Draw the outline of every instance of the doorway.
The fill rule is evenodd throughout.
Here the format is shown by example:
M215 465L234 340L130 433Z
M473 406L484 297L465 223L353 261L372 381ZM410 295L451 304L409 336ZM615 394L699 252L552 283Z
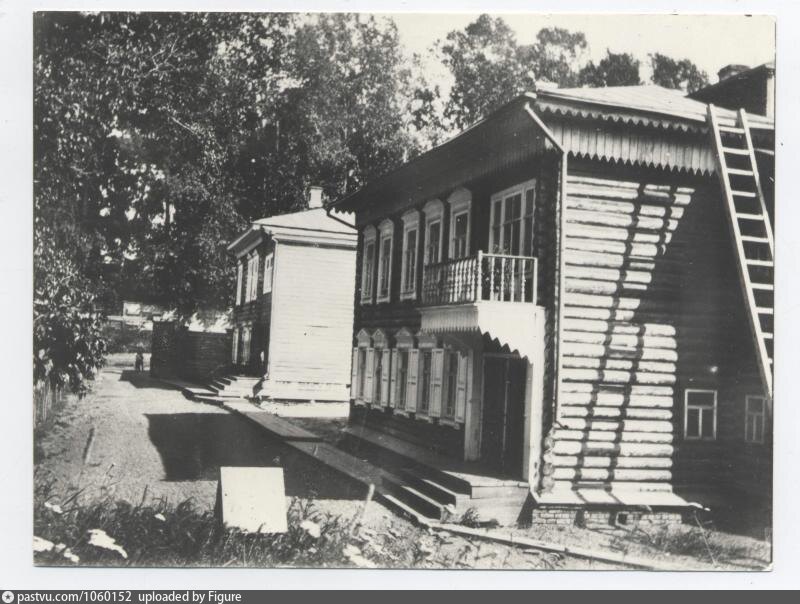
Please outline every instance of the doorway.
M523 455L525 394L528 361L511 356L485 355L483 361L483 402L481 448L481 458L490 468L501 475L521 479Z

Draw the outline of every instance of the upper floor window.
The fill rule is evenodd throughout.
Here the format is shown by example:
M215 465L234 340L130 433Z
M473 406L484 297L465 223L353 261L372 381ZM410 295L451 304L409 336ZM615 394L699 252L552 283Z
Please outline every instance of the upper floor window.
M750 443L760 444L764 443L764 439L766 418L766 398L762 396L747 395L745 399L745 442Z
M379 230L380 234L378 269L378 290L377 301L382 302L389 301L391 294L391 281L393 246L393 236L394 226L392 220L386 220L381 223Z
M249 302L256 299L257 295L259 260L258 252L252 252L248 259L247 266L247 276L245 301Z
M272 291L273 281L273 274L274 254L270 252L265 258L264 266L264 270L263 293L268 293Z
M533 249L535 197L536 180L530 180L495 194L491 199L491 213L490 248L493 253L528 256L533 256Z
M412 210L403 215L403 252L401 272L401 278L400 299L412 299L416 297L417 270L417 256L419 224L419 214L416 210Z
M469 256L470 222L470 217L471 195L466 189L462 188L457 190L449 197L448 202L450 209L450 232L449 257L453 259L463 258Z
M717 390L686 389L685 394L684 417L684 437L688 440L715 440L717 425Z
M432 200L426 204L423 210L425 215L425 250L424 265L440 263L442 254L442 228L443 206L442 202L438 200Z
M375 269L376 233L376 229L371 225L365 228L363 236L363 252L361 282L361 303L370 303L374 300L373 283Z
M242 301L243 289L242 291L243 286L244 260L239 260L237 264L237 276L236 295L235 302L237 306L241 305Z

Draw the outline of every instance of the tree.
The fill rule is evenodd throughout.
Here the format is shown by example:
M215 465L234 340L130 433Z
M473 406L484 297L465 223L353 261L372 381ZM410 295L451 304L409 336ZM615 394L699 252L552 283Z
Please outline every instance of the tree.
M87 382L94 378L98 369L104 364L105 343L100 334L102 317L95 305L95 295L92 287L69 256L51 245L52 230L41 229L35 232L34 243L34 278L33 365L35 382L48 382L52 386L66 386L79 395L83 395L87 389Z
M323 184L330 196L346 192L395 165L416 148L409 131L414 87L393 24L353 15L306 17L285 14L39 13L35 19L35 225L56 225L53 242L111 302L129 296L174 306L188 314L199 306L225 306L232 301L234 271L224 246L253 219L300 208L308 184Z
M652 70L651 82L660 86L673 89L680 89L689 94L709 84L708 75L688 59L676 60L659 53L649 54Z
M623 86L641 85L639 73L640 62L629 53L613 53L608 49L606 55L596 64L590 60L578 73L578 85L592 87Z
M454 82L444 108L444 118L458 129L463 129L523 92L535 90L536 80L546 80L564 87L574 85L577 81L575 69L587 45L584 34L557 28L546 28L539 31L533 44L520 46L513 32L503 19L482 14L463 30L452 31L436 45L442 61L453 76Z

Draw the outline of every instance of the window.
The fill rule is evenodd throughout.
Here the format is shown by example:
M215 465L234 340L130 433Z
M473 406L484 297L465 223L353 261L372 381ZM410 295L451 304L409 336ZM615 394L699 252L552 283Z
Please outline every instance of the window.
M427 203L424 208L425 218L425 249L424 264L427 265L439 263L441 260L442 252L441 245L443 205L441 201L434 200Z
M249 363L250 359L252 331L252 325L244 325L242 329L240 359L241 363L245 365Z
M420 394L417 406L418 411L424 415L430 410L432 377L432 362L433 354L432 350L420 350Z
M376 233L375 227L369 226L364 230L363 241L363 254L361 284L361 303L371 303L373 300L373 282L375 267L375 255L376 247L375 245Z
M248 257L247 266L247 273L246 286L245 301L249 302L256 299L257 295L259 259L258 253L254 252Z
M272 252L265 257L264 270L263 293L268 293L272 291L273 279L273 272L274 256Z
M529 256L533 256L533 225L535 205L535 180L531 180L491 196L491 205L490 249L494 253Z
M389 301L391 294L391 276L393 244L393 235L394 225L389 219L380 224L380 240L378 270L378 290L377 301L382 302Z
M367 365L367 348L358 348L358 383L357 398L362 399L364 398L366 381Z
M684 423L684 437L688 440L716 440L717 390L698 390L686 389L685 394Z
M456 351L448 350L445 355L445 403L442 416L451 419L455 418L456 408L456 403L458 391L459 367L459 353Z
M762 396L756 396L748 395L745 399L745 443L763 444L764 440L766 413L766 398Z
M417 260L419 213L413 210L403 215L403 254L401 272L401 278L400 299L414 299L416 295L417 271Z
M234 365L238 364L238 353L239 345L240 331L238 327L233 329L232 338L232 362Z
M470 216L471 194L465 189L462 188L457 190L449 197L448 202L450 206L450 233L449 254L450 258L455 259L466 258L469 254L470 222Z
M242 289L243 285L244 260L239 260L237 268L237 275L236 298L236 305L238 306L242 304L242 297L243 293Z
M409 349L398 348L397 351L397 362L395 388L395 407L400 410L404 410L406 405L406 398L408 377L409 359Z
M380 351L376 349L375 353L373 356L374 360L373 377L372 383L374 392L373 390L372 402L377 405L381 405L382 401L381 393L382 395L382 383L381 383L383 371L383 356Z

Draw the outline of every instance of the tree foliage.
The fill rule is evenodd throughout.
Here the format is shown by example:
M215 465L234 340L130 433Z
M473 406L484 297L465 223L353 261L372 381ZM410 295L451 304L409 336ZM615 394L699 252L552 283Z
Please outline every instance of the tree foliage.
M450 32L438 46L441 59L452 75L454 82L445 105L444 117L458 129L466 127L523 92L535 89L536 80L546 80L564 87L576 84L575 67L587 46L584 34L557 28L547 28L539 31L533 44L521 45L504 19L483 14L463 29Z
M49 238L53 233L48 229L42 229L35 235L33 321L34 380L38 382L48 381L52 386L68 386L74 393L83 394L87 389L87 381L93 378L104 362L105 344L100 334L102 316L95 307L96 298L91 285L82 275L78 266L63 252L50 245Z
M639 74L640 62L629 53L613 53L607 49L607 55L596 64L590 60L579 72L577 80L581 86L596 87L640 85L642 83Z
M673 89L680 89L689 94L709 84L708 75L688 59L677 60L658 53L649 54L652 70L651 81L657 85Z

